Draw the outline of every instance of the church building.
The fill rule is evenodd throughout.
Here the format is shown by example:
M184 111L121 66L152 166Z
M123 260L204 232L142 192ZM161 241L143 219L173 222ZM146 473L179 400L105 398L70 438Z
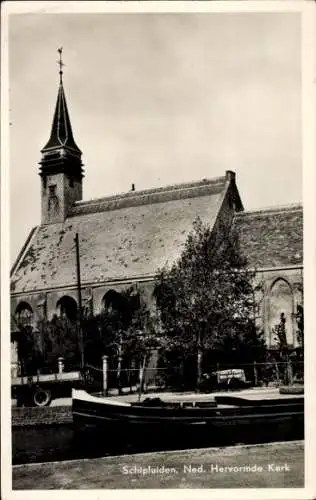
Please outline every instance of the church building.
M82 154L74 138L60 71L60 81L49 141L42 149L39 173L41 184L41 223L32 229L11 270L11 313L12 363L17 361L16 346L19 336L19 323L33 324L34 328L40 318L51 319L56 313L76 318L78 308L75 234L79 236L82 301L83 310L98 314L106 304L107 293L114 291L119 292L131 285L143 288L148 306L155 307L154 290L154 278L158 269L179 257L187 236L197 216L209 224L215 237L224 227L233 225L238 231L242 251L264 286L258 297L258 319L261 323L268 345L273 345L272 329L279 321L281 311L285 314L289 344L296 346L296 328L295 314L297 306L302 304L303 260L303 216L301 204L247 211L244 207L238 191L236 175L233 171L227 171L220 177L138 191L134 187L128 192L87 201L83 200L84 173L81 158Z

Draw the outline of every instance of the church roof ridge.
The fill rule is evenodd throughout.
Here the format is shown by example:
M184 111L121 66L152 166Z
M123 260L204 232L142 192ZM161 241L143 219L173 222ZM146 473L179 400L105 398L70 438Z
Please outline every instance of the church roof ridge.
M79 215L96 211L103 211L112 210L134 206L156 203L212 194L222 189L228 177L223 176L215 178L193 181L146 189L138 191L130 191L104 197L83 201L76 201L69 215L72 216Z
M289 204L270 206L248 210L240 212L236 212L235 217L258 216L263 216L267 214L274 214L288 212L298 211L302 210L302 203L298 202L289 203Z

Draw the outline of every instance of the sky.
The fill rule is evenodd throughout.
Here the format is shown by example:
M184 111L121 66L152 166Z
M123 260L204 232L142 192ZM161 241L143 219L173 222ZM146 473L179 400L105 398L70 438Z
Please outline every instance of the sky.
M300 14L296 13L230 13L72 14L38 14L11 15L9 19L10 193L10 226L11 262L15 259L32 227L40 224L40 179L38 175L41 148L48 141L58 88L57 47L63 46L64 72L64 86L75 140L82 151L85 171L83 190L85 200L130 190L133 182L137 190L225 175L225 170L235 170L238 188L246 210L302 201L301 46Z

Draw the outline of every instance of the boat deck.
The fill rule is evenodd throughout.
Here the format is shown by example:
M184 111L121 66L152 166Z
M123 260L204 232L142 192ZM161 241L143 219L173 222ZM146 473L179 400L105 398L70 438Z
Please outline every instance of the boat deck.
M302 398L303 394L280 394L279 389L277 388L254 388L231 392L196 393L192 392L184 393L177 393L165 392L142 394L140 401L138 394L128 394L110 397L111 401L117 401L127 403L134 405L141 403L148 398L152 399L157 398L166 403L182 404L186 406L207 406L215 403L215 398L219 397L228 396L239 398L244 398L253 401L276 400L280 400L292 398ZM103 399L105 398L102 394L94 394ZM221 404L221 407L226 406L233 406Z

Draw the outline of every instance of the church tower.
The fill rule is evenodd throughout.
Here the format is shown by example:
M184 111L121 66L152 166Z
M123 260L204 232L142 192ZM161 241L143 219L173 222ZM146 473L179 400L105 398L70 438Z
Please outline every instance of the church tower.
M60 80L56 106L53 119L50 137L45 147L41 150L42 158L40 163L41 191L41 210L42 224L47 224L59 222L63 222L66 218L68 213L74 202L82 199L82 188L83 168L81 160L81 151L76 144L74 140L63 85L63 75L62 48L58 49L60 58L59 63L60 69L59 74Z

